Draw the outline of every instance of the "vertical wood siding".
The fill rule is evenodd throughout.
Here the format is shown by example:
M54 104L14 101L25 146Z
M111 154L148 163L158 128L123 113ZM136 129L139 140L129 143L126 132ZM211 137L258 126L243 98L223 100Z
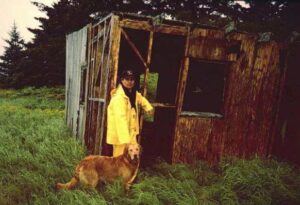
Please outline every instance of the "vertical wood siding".
M66 90L65 88L66 96L66 117L67 125L71 128L73 135L82 139L82 131L83 127L81 123L83 123L83 116L84 110L83 106L80 106L80 88L82 81L81 77L82 71L86 65L86 57L87 35L87 26L80 30L72 33L66 36Z
M256 154L263 156L267 156L271 151L270 143L274 137L273 131L275 122L277 107L280 74L279 65L279 52L280 46L276 43L257 43L256 39L252 36L244 34L235 34L230 38L241 41L241 50L236 62L231 63L226 84L224 110L224 114L223 118L205 118L197 117L179 116L175 135L173 155L173 161L178 161L191 162L197 159L204 159L213 162L219 161L222 156L229 155L233 155L247 158ZM189 53L195 57L210 60L229 60L226 56L221 56L226 52L214 52L222 44L218 44L205 51L207 43L196 45L197 47L191 46ZM222 37L220 34L214 36Z

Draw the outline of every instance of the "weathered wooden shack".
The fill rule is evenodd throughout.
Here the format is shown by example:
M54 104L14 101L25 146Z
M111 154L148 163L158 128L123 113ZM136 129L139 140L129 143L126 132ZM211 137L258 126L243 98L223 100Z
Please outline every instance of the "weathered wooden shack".
M67 35L66 78L66 118L68 125L72 128L73 134L83 141L90 153L110 154L110 147L105 143L106 125L106 111L110 98L110 91L118 85L118 73L127 68L135 70L139 75L140 80L137 84L143 95L147 96L155 108L154 115L142 120L141 140L145 156L158 156L173 162L192 162L198 159L202 159L215 162L225 155L233 155L247 158L256 155L265 157L273 153L274 145L279 132L278 125L279 106L285 75L285 50L284 45L273 41L265 41L257 35L237 31L227 32L223 29L185 22L164 20L160 19L119 13L109 15L96 23L88 25L79 31Z

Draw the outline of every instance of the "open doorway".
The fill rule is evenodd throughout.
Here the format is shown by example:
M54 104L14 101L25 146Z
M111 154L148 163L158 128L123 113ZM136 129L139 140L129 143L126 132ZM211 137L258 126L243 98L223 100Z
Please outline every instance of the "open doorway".
M153 115L144 117L141 143L144 149L144 156L143 154L145 164L158 157L169 162L171 160L173 140L175 127L176 111L175 101L176 101L177 86L179 78L179 72L184 53L185 37L167 34L155 33L154 35L152 52L151 61L147 84L147 98L153 105L155 110ZM141 82L143 82L143 75L141 75Z
M177 91L177 86L179 78L179 72L184 53L185 37L174 35L158 33L154 33L153 39L153 43L150 66L146 84L144 85L144 76L146 68L141 57L145 60L148 54L148 47L150 32L123 28L120 46L119 59L119 64L118 73L120 73L126 69L133 69L138 75L138 77L136 85L138 90L142 91L145 85L147 85L147 95L146 97L154 107L155 110L153 115L144 115L143 123L141 134L141 144L143 148L143 163L145 164L154 158L159 157L167 161L170 161L171 157L173 138L175 126L176 112L176 108L175 104Z

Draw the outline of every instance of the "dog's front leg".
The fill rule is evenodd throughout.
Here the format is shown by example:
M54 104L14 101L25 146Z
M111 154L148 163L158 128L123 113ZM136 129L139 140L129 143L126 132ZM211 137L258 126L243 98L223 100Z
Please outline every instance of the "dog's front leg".
M131 188L131 183L125 183L124 186L126 196L129 196L130 186Z
M129 191L130 187L131 187L131 183L126 183L125 186L125 191Z

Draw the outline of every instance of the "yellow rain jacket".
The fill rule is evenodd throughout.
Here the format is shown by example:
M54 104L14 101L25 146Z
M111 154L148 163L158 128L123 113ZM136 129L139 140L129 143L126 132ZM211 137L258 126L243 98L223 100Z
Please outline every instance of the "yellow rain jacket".
M143 97L140 93L136 91L136 99L135 103L137 110L131 107L130 101L128 97L125 93L121 85L119 85L118 88L112 91L112 97L110 102L108 106L107 115L107 143L114 145L119 145L127 143L137 143L136 137L139 133L139 110L141 106L146 112L150 112L153 108L146 98Z

